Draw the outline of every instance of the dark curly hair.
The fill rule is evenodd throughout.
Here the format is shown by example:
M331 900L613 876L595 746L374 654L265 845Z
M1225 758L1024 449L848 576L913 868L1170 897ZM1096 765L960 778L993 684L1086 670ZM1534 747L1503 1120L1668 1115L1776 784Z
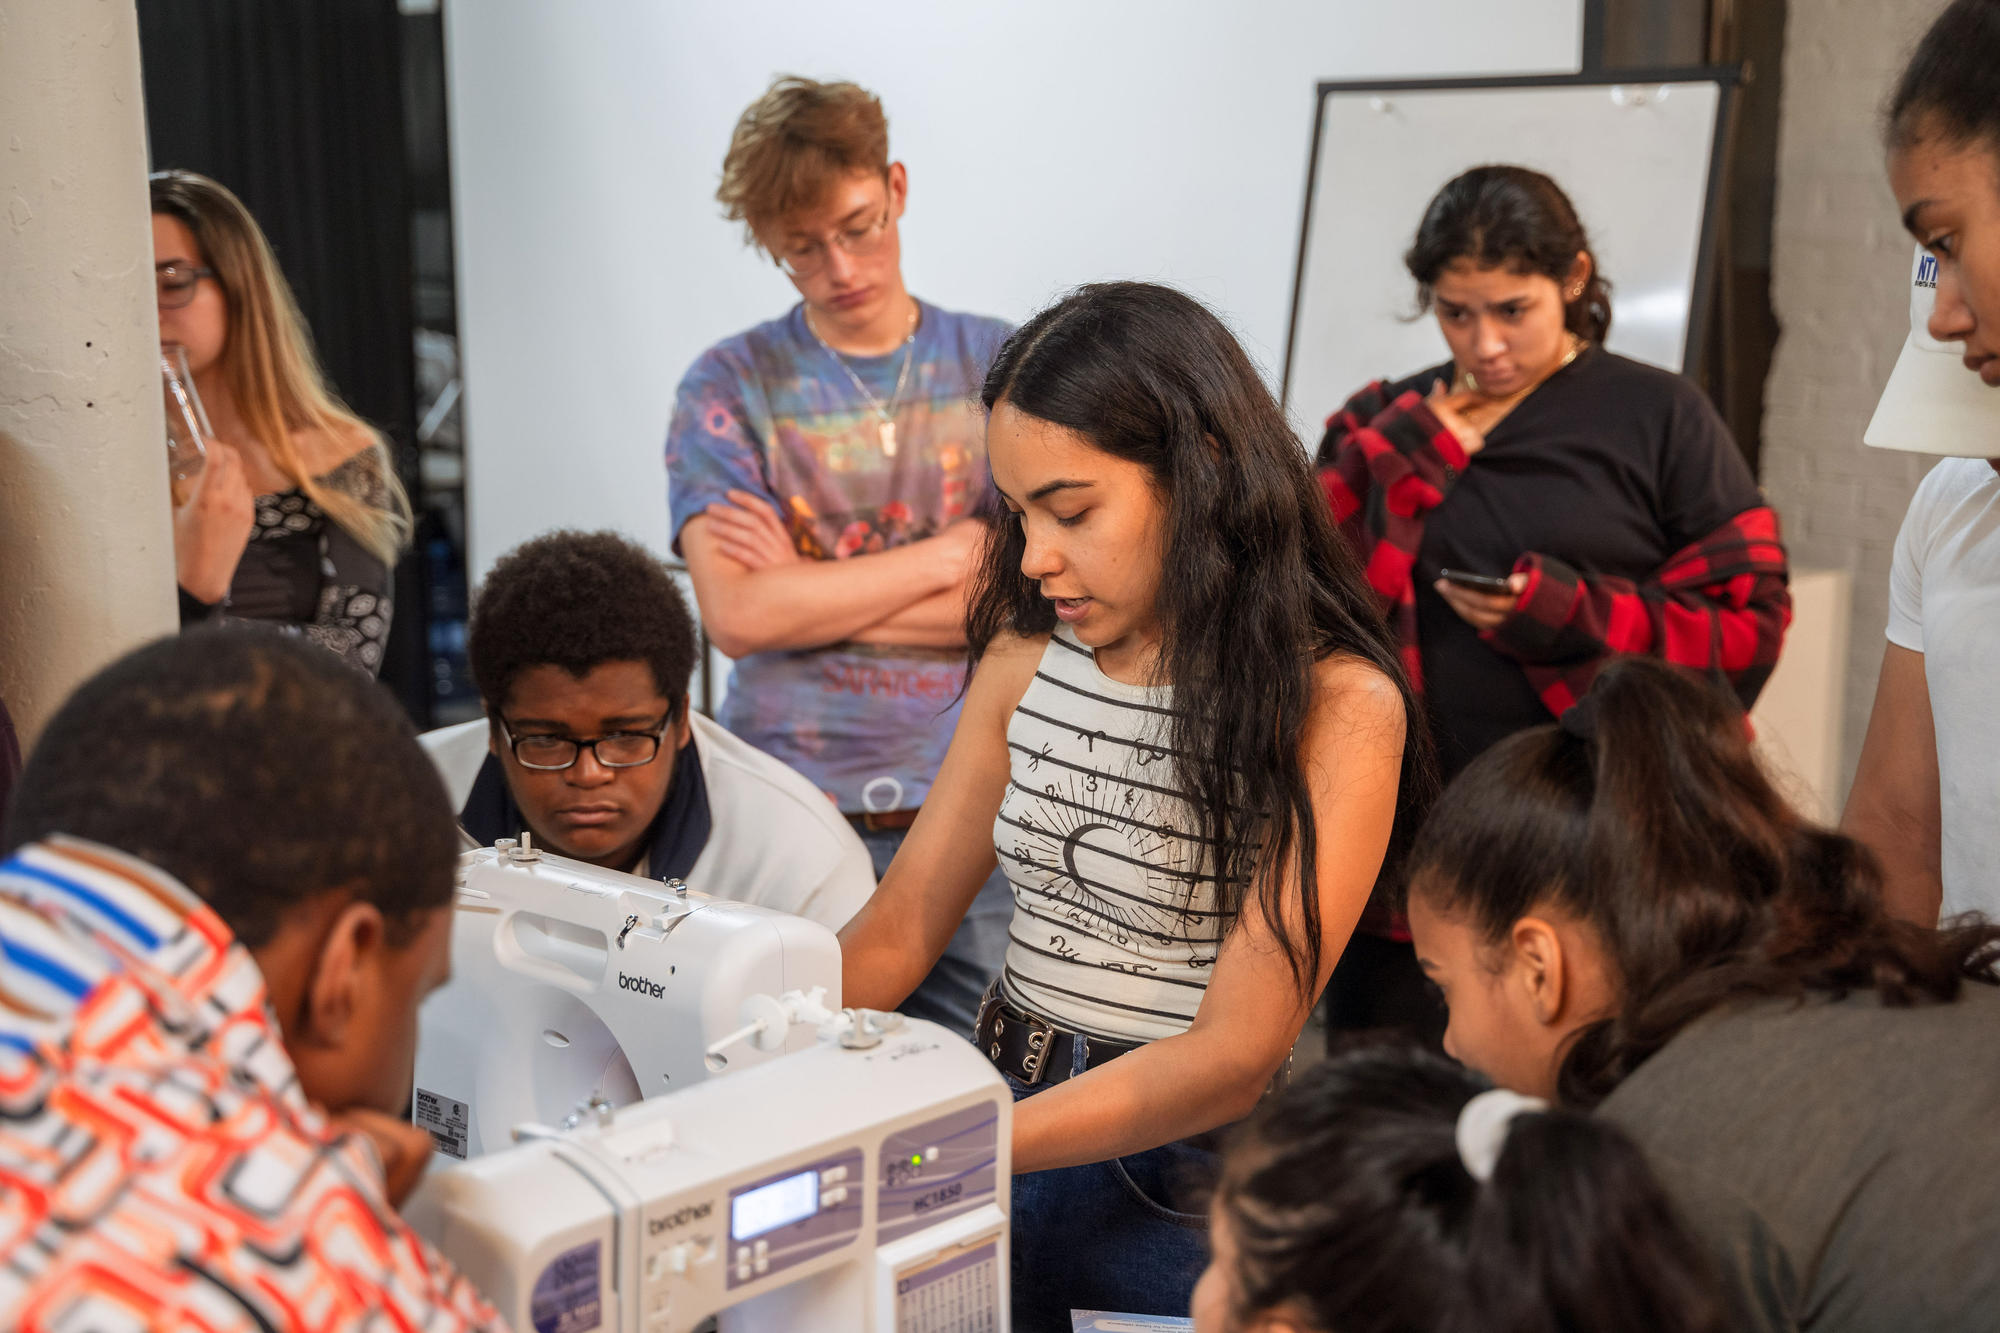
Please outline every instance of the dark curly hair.
M452 807L405 714L386 690L323 648L272 627L233 623L156 641L114 662L75 690L42 733L18 785L4 836L7 849L60 833L83 838L135 856L175 877L211 906L246 947L259 948L277 932L288 915L322 894L345 889L380 908L397 942L407 939L419 912L449 904L458 844Z
M1164 562L1157 609L1163 631L1158 670L1175 692L1169 744L1202 839L1218 849L1215 869L1231 918L1251 900L1281 943L1296 980L1313 991L1323 960L1316 870L1319 844L1301 750L1319 661L1343 653L1373 666L1401 695L1406 725L1396 830L1380 879L1386 887L1431 781L1427 737L1395 645L1355 557L1337 533L1305 452L1256 368L1222 321L1201 303L1171 287L1116 281L1079 288L1023 325L1000 350L981 391L988 410L1004 400L1026 415L1080 433L1100 450L1144 466L1166 499ZM975 663L1001 633L1047 634L1055 627L1053 606L1021 569L1026 540L1018 522L996 520L981 559L968 612L968 648Z
M1563 287L1580 252L1591 256L1591 274L1580 297L1569 299L1565 291L1565 327L1583 339L1601 343L1611 327L1610 283L1600 271L1585 228L1568 196L1548 175L1517 165L1489 165L1470 169L1446 184L1430 202L1404 264L1418 285L1418 311L1429 311L1437 278L1455 261L1466 260L1481 268L1505 268L1516 273L1544 275Z
M535 666L554 665L579 678L605 662L637 660L649 665L659 694L674 702L676 717L699 653L694 621L670 570L649 550L615 533L559 530L531 539L500 558L485 578L472 607L467 649L471 674L490 713L502 708L518 675Z

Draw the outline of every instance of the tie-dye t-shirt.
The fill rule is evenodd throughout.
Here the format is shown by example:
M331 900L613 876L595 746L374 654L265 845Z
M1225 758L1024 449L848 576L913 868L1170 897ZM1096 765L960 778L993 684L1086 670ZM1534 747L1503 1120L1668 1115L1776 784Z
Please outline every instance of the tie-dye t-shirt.
M923 303L905 390L893 409L896 448L892 457L881 445L881 418L804 321L804 305L707 350L683 378L665 448L675 549L685 523L735 488L761 496L788 520L799 552L813 559L846 559L927 538L976 510L990 492L979 384L1010 327L997 319L950 312ZM799 770L849 812L912 809L924 800L952 735L965 668L963 651L840 643L809 651L756 653L736 662L718 719L727 729ZM885 356L843 358L880 402L890 405L903 364L904 348Z

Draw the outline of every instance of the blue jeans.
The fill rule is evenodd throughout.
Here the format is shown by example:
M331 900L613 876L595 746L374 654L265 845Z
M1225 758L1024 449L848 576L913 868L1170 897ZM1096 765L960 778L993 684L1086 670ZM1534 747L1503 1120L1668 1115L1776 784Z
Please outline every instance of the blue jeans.
M1181 1141L1103 1162L1014 1176L1011 1189L1012 1327L1015 1333L1071 1333L1073 1308L1120 1313L1187 1316L1195 1284L1209 1261L1207 1204L1219 1169L1219 1154L1189 1141ZM1046 1084L1031 1088L1008 1075L1016 1103L1048 1088Z
M970 1039L985 988L1002 970L1014 908L1012 893L1003 873L996 869L983 885L937 963L900 1008L906 1015L934 1021ZM871 857L878 880L885 874L908 830L857 830Z

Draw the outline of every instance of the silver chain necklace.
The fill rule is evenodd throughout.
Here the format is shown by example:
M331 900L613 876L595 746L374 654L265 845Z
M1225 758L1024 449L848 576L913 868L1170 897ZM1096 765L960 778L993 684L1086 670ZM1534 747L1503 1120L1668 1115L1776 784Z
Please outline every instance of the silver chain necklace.
M805 307L805 322L816 341L840 367L881 420L878 429L879 441L885 457L894 458L897 451L896 429L893 414L901 399L911 368L920 307L913 301L908 332L904 341L904 359L890 401L886 406L872 392L839 352L832 348L819 333L813 322L810 307Z

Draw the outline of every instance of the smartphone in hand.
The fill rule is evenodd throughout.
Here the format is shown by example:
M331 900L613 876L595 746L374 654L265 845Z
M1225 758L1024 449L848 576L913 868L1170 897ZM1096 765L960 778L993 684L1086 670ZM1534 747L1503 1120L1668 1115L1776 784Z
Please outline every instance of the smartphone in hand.
M1489 576L1443 567L1439 572L1441 578L1455 585L1478 591L1499 594L1512 593L1511 575Z

